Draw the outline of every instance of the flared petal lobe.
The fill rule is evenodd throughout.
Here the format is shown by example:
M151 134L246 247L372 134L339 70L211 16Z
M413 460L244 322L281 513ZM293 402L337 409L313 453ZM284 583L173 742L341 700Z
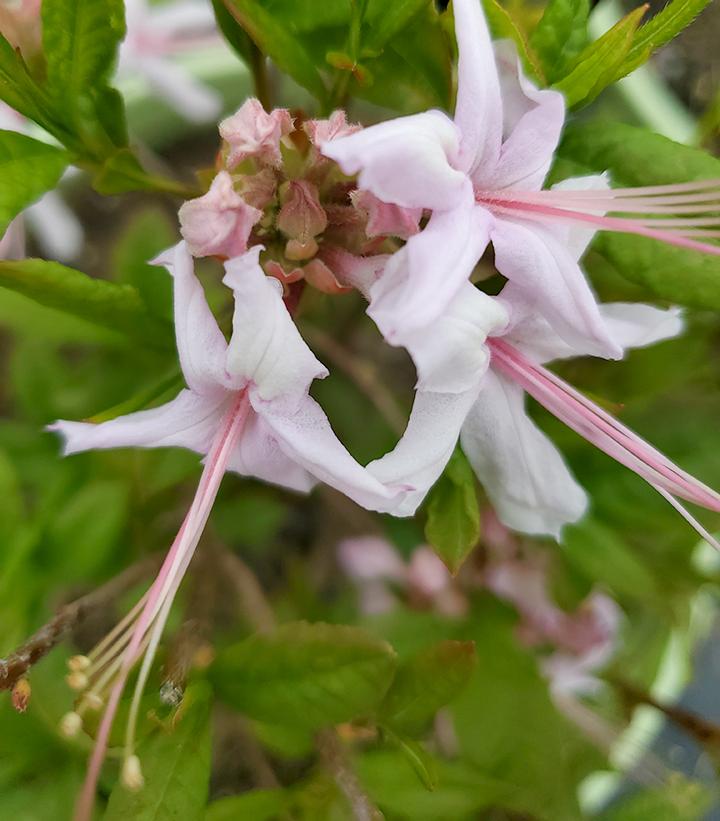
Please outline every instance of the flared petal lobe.
M442 393L430 391L417 391L407 427L401 439L392 451L367 465L367 470L385 485L402 484L414 487L414 491L408 491L394 513L398 516L410 516L414 514L430 488L441 475L457 443L461 428L469 411L477 397L478 389L474 388L461 393Z
M502 138L503 109L500 93L500 86L492 43L480 0L454 0L455 29L458 46L458 88L455 115L455 122L461 135L461 147L458 168L472 176L482 166L494 168L499 158Z
M181 242L156 258L152 263L165 266L174 279L174 306L176 341L181 366L188 387L200 394L214 395L233 386L225 370L226 341L207 303L204 291L194 272L194 261L185 242Z
M381 200L407 208L425 208L435 210L446 210L454 208L463 194L467 181L467 176L454 167L459 145L458 131L452 121L440 111L430 111L425 113L399 118L371 126L351 135L325 142L322 147L323 154L339 164L344 173L351 175L358 174L358 188L369 191Z
M512 529L529 534L559 536L563 525L580 520L587 507L586 494L573 477L556 447L528 416L524 406L524 392L520 387L491 370L487 374L478 398L468 416L461 433L462 447L502 522Z
M565 102L561 93L550 90L540 90L525 77L514 44L510 41L502 41L495 44L495 54L499 72L502 101L502 125L504 139L497 163L493 165L485 164L478 165L473 173L473 179L476 189L496 190L514 188L530 191L540 189L552 163L565 120Z
M614 359L621 358L622 350L612 339L603 319L591 288L577 262L551 231L540 223L496 217L491 233L497 269L515 285L521 287L533 303L536 310L543 315L572 348L602 357Z
M423 231L409 239L405 246L390 257L382 275L371 289L368 313L377 324L387 341L394 345L402 344L403 335L407 332L427 327L441 315L467 281L486 248L494 217L482 208L475 207L471 188L468 181L461 202L454 210L434 213Z
M233 334L228 348L226 369L238 383L251 383L255 394L264 400L270 400L280 396L301 398L307 392L312 381L327 376L329 372L316 358L302 338L282 299L282 286L274 279L266 276L259 264L260 246L256 246L244 255L228 262L223 282L234 291L235 309L233 320Z
M302 399L287 401L282 398L269 401L261 399L252 388L250 394L252 406L271 430L279 448L293 461L302 467L319 480L335 488L366 509L384 512L395 512L401 499L408 491L407 487L382 483L356 461L338 439L322 409L312 397L306 395Z
M93 449L110 449L126 447L182 447L204 455L208 450L231 400L229 394L210 399L188 390L183 390L174 400L159 407L126 415L98 424L60 420L47 427L64 438L64 454L68 455Z

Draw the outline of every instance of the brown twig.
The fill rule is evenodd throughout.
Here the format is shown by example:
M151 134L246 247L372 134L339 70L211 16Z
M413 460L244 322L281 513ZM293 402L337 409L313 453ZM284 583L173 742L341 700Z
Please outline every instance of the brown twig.
M650 694L628 682L613 678L610 682L618 688L624 697L633 704L645 704L654 708L661 712L689 735L701 744L712 747L716 752L720 752L720 727L685 709L674 705L667 705L659 702Z
M317 328L306 325L303 329L303 333L322 355L344 372L373 404L394 433L401 435L406 427L405 415L392 392L388 390L378 377L377 370L373 363L355 354L336 341L332 336Z
M5 658L0 659L0 690L13 689L15 685L32 667L58 644L93 611L108 604L158 568L163 556L157 554L143 559L125 570L102 586L82 597L62 607L53 618L33 634L19 647Z
M316 745L322 764L332 776L338 788L346 798L355 821L382 821L384 815L370 801L352 767L345 750L336 731L332 729L327 729L319 732L316 736Z

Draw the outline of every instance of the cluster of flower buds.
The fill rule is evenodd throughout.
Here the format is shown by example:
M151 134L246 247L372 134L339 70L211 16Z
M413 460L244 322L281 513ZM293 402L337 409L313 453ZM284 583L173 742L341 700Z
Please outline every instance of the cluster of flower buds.
M353 271L360 260L382 257L398 248L391 238L403 240L417 232L422 211L385 204L368 191L357 191L356 183L320 152L322 144L359 131L361 126L348 124L344 111L336 111L328 120L304 120L281 108L266 113L259 101L251 98L233 115L220 123L219 130L223 142L218 157L218 172L206 194L184 204L180 210L181 231L194 257L214 256L221 259L237 257L255 245L262 245L261 264L267 274L280 280L287 292L293 284L302 281L326 293L338 293L354 286Z

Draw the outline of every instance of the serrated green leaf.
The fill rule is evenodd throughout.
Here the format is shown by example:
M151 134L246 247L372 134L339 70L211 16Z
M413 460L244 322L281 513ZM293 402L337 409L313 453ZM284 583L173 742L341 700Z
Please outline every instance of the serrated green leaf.
M647 23L639 28L633 39L632 45L624 60L618 68L615 75L615 79L619 79L625 76L644 63L652 53L675 37L695 19L712 0L672 0Z
M458 447L453 454L443 474L428 494L425 534L428 541L452 573L456 573L477 543L480 533L480 512L476 493L474 472L465 456Z
M554 88L563 92L569 107L574 107L591 102L604 88L614 82L618 69L630 51L635 33L647 8L643 6L631 12L597 40L587 46L570 66L566 75L554 84Z
M222 652L210 672L219 695L239 711L262 721L317 728L351 720L367 714L381 701L391 682L395 667L395 653L388 644L360 628L316 623L299 622L284 625L268 633L254 635Z
M544 85L547 81L542 61L527 38L522 28L516 21L511 12L497 0L482 0L488 23L493 39L509 38L514 42L526 73L531 77L539 81Z
M164 323L149 314L136 290L131 287L93 278L81 272L58 263L39 259L26 259L17 261L0 261L0 287L11 289L33 299L42 305L62 311L108 329L116 331L156 348L169 349L173 347L172 326Z
M315 63L298 38L294 36L281 16L275 14L265 8L256 0L224 0L228 11L249 35L261 51L269 56L281 70L285 71L319 100L325 100L327 91Z
M590 7L589 0L549 0L542 17L530 38L530 44L541 61L548 81L552 82L564 76L569 66L578 56L587 45L588 38L587 23Z
M288 803L289 797L283 789L256 789L240 795L224 798L213 802L208 806L203 821L241 821L245 818L249 821L275 821L282 813Z
M380 721L398 733L414 736L422 733L439 709L451 702L468 683L477 663L477 655L473 642L446 640L438 643L422 651L400 667L390 688L378 711Z
M68 163L68 156L66 152L55 147L15 132L0 130L0 235L4 233L10 221L27 206L31 204L47 191L55 187Z
M552 175L553 182L565 177L609 171L614 187L680 183L695 180L720 178L720 160L700 150L679 144L644 129L622 124L604 123L599 127L593 122L568 126L558 151L558 161ZM606 267L630 281L642 285L649 295L684 305L720 309L720 260L717 256L673 247L652 239L607 232L597 236L586 259L588 269L599 271Z
M200 821L204 816L211 767L211 737L210 714L212 697L210 689L205 683L189 687L170 729L162 729L148 737L140 746L138 752L142 763L145 785L138 792L130 792L120 783L113 789L104 817L104 821L178 821Z

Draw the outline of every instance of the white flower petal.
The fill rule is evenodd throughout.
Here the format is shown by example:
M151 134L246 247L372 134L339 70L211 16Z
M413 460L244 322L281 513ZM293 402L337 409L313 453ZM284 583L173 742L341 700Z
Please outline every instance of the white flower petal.
M607 358L618 359L622 354L622 349L614 341L603 319L592 290L577 262L549 228L541 223L528 220L497 218L490 233L495 252L496 268L515 285L521 287L536 311L543 315L562 338L576 350Z
M242 431L242 435L228 462L227 469L247 476L251 476L299 492L309 492L317 482L311 474L289 456L281 449L273 432L262 417L251 411Z
M438 110L395 119L371 126L353 134L325 142L322 146L322 153L337 162L347 175L359 174L358 188L368 190L382 201L408 208L424 208L436 210L447 210L455 207L462 196L468 178L454 167L458 149L458 131L452 121Z
M266 276L259 264L260 246L255 246L244 255L228 261L225 266L226 274L223 282L234 291L235 309L233 321L233 333L227 353L227 370L235 378L253 383L258 396L265 400L291 395L300 398L306 393L313 379L327 377L328 371L316 358L302 338L282 299L282 286L274 279Z
M664 310L650 305L635 303L608 303L601 306L601 312L614 339L625 349L645 347L660 341L676 337L683 332L684 326L681 309L674 307Z
M409 516L413 514L444 469L456 445L461 427L478 394L477 388L460 393L417 392L408 424L403 436L392 451L368 465L368 471L386 485L406 485L414 487L414 491L409 492L394 514Z
M475 288L471 283L465 282L446 310L430 327L398 335L397 340L409 351L416 365L418 376L417 389L442 393L460 393L478 386L488 366L489 354L485 341L490 332L502 330L508 325L508 315L502 303Z
M325 414L316 401L307 395L299 401L285 401L281 399L265 402L252 387L249 394L252 406L268 425L282 450L292 459L319 480L335 488L366 509L393 513L407 488L394 486L385 486L355 460L335 435Z
M401 338L405 333L426 328L444 312L468 279L487 246L489 234L494 217L482 208L476 208L469 180L461 203L455 210L434 213L423 231L409 239L405 246L389 258L382 275L370 290L371 302L368 312L390 344L402 346Z
M504 119L503 126L506 135L496 167L479 165L473 175L477 187L492 190L515 188L526 190L536 190L540 188L552 163L565 119L565 102L561 93L550 90L539 90L524 76L514 43L509 40L496 44L495 49L501 81L502 101Z
M458 88L455 115L455 122L461 132L461 153L458 168L472 175L484 167L494 168L499 158L502 135L502 104L499 81L492 42L480 0L454 0L455 29L459 52L458 69Z
M462 429L461 438L462 447L502 522L511 529L530 534L559 536L562 526L582 518L587 506L586 494L573 477L556 447L527 415L524 405L524 393L520 387L490 370Z
M232 384L225 372L226 341L207 303L203 288L194 272L194 262L184 241L156 257L152 264L164 265L174 278L174 305L176 338L180 363L188 386L196 392L212 394Z
M126 447L183 447L204 455L208 451L230 400L229 394L210 399L188 390L183 390L174 400L159 407L123 416L98 424L59 420L47 428L58 433L65 439L64 454L68 455L92 449L108 449Z

